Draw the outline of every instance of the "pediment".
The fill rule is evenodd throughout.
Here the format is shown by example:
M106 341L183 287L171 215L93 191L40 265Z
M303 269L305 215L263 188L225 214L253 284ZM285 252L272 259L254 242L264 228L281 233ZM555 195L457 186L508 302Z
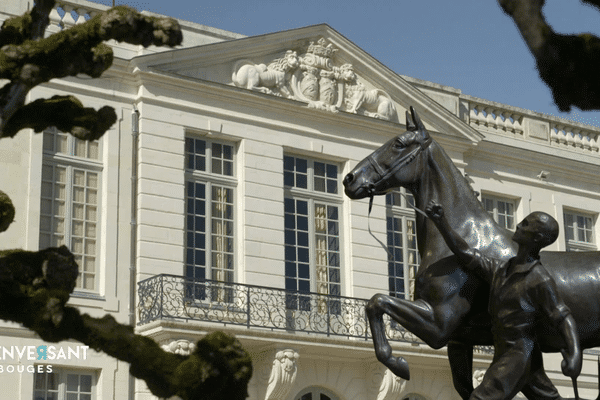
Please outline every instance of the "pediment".
M204 80L277 97L295 100L308 107L334 113L350 113L403 124L405 111L414 106L427 126L437 132L460 136L472 141L480 141L482 136L441 105L375 59L328 25L323 24L286 31L159 53L136 58L138 64L144 64L154 72L171 74L196 80Z

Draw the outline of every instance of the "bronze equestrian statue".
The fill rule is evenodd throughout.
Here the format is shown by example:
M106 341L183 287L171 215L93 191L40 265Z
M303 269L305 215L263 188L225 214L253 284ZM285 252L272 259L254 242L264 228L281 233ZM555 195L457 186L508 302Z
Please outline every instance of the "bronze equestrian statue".
M400 378L410 379L409 366L404 358L393 355L386 335L382 316L386 314L435 349L447 346L455 387L463 399L468 399L472 391L472 362L474 345L492 345L490 318L487 312L488 306L489 286L464 268L448 247L432 221L417 213L416 218L417 241L421 260L415 279L414 301L378 294L372 297L366 307L377 358ZM444 151L431 137L412 106L411 113L406 113L406 131L390 140L359 163L344 179L345 194L353 200L382 195L393 188L404 187L413 194L417 208L423 210L431 200L437 200L446 211L449 224L472 247L489 257L507 260L516 255L517 245L511 240L512 232L500 227L483 208L469 184ZM600 346L600 252L541 252L541 261L557 284L559 294L570 309L575 319L582 349ZM529 400L561 398L546 374L540 374L521 390ZM542 321L537 328L537 339L542 352L558 352L564 345L560 335L549 321Z

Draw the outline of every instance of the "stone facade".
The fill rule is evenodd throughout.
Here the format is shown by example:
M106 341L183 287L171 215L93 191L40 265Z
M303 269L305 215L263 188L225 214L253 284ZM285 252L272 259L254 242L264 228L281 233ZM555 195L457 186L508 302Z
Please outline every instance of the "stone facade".
M409 230L414 211L378 198L368 218L366 201L351 201L343 195L341 179L357 162L404 129L402 114L414 105L426 125L500 221L519 220L533 210L544 210L570 226L561 225L560 237L551 250L596 248L600 205L598 128L468 96L458 90L402 76L390 71L326 24L249 38L196 24L183 23L185 42L173 51L115 44L115 65L98 80L74 78L54 81L32 91L33 98L72 93L88 106L111 105L120 119L98 143L81 153L82 145L54 131L39 135L26 131L0 145L0 165L6 177L1 188L18 204L16 222L1 237L1 248L38 249L44 231L57 240L60 228L76 244L76 206L84 205L91 215L83 219L91 230L82 235L91 248L81 251L82 260L91 260L71 303L96 316L111 312L120 322L136 324L136 332L152 337L168 351L185 355L205 333L221 329L235 334L254 358L254 374L248 391L252 400L296 400L311 392L333 399L459 399L452 385L445 349L434 350L391 325L394 351L405 356L411 365L411 381L398 380L377 362L364 320L364 301L376 293L392 291L390 281L402 282L393 291L410 297L411 264L391 277L386 255L372 235L389 245L389 218L397 218ZM153 399L143 383L130 379L126 365L90 350L87 359L57 360L52 364L59 380L68 375L91 376L92 399ZM53 15L54 31L106 7L82 0L61 2ZM0 373L0 382L8 398L31 398L36 373ZM2 346L38 346L44 342L14 324L1 323ZM584 399L596 396L596 355L586 353L579 391ZM547 355L546 366L563 396L572 396L571 383L560 374L560 355ZM25 1L1 6L0 19L26 11ZM475 381L491 360L489 353L475 352ZM403 242L394 244L409 260L410 232L402 231ZM290 295L290 287L308 287L311 295ZM18 362L2 357L0 367L5 370ZM169 299L157 297L156 287L173 294ZM92 197L77 199L81 187ZM77 176L87 176L87 185L80 185Z

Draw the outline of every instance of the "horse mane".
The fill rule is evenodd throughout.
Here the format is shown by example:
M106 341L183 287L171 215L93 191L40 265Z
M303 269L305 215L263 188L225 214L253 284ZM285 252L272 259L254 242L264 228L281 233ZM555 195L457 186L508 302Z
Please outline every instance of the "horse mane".
M494 257L501 250L494 247L494 243L501 237L503 242L510 241L510 232L498 225L493 218L483 207L470 183L452 161L450 157L434 139L429 149L428 164L418 187L412 190L418 207L423 210L430 200L434 200L443 206L452 229L457 229L471 246L480 249ZM433 249L434 253L445 256L449 251L433 222L425 220L423 216L417 215L417 237L426 239L429 243L419 243L419 249L423 245L423 253Z

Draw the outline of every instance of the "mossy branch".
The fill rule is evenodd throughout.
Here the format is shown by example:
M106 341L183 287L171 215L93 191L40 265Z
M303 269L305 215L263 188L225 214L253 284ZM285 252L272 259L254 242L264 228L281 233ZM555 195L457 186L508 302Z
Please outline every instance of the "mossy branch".
M32 126L23 123L23 113L18 111L25 106L26 96L33 87L56 78L86 74L96 79L113 64L113 50L103 42L111 39L137 45L175 46L181 43L182 35L179 25L175 19L145 16L126 6L114 7L82 23L56 33L46 38L42 37L48 23L48 15L55 4L54 0L39 0L30 12L21 17L13 18L5 22L0 33L0 55L0 79L10 80L0 91L0 137L12 137L21 129ZM88 113L85 119L96 118L96 123L87 122L84 128L95 133L82 135L95 139L111 127L115 120L111 122L97 120L109 116L106 111L98 111L94 117ZM36 126L51 126L53 122L44 123L40 115L36 119ZM77 122L69 122L65 120L63 125L82 126ZM79 118L81 114L76 114L75 118ZM101 126L104 132L98 131ZM93 124L96 130L90 128ZM17 121L10 121L16 117Z
M36 132L40 132L49 127L53 126L64 132L69 132L74 136L83 140L95 140L101 137L116 121L117 117L113 108L106 106L97 111L92 108L85 108L78 99L73 96L54 96L49 99L40 99L21 107L6 124L3 132L6 137L12 137L22 129L31 128Z
M13 222L15 214L15 209L12 202L8 196L4 192L0 191L0 232L6 231L11 223Z
M600 81L596 78L597 72L600 68L600 39L592 34L564 35L556 33L546 21L542 11L544 0L498 0L502 8L514 21L536 61L536 65L541 78L551 89L555 103L560 111L567 112L574 106L584 110L600 110ZM600 8L600 2L593 0L585 0L585 2Z
M79 268L66 246L34 252L20 250L0 251L0 319L17 322L37 333L44 340L53 342L74 339L116 358L130 363L132 375L145 381L154 395L161 397L179 396L184 399L203 399L225 398L239 400L247 398L247 385L252 373L251 360L236 339L222 333L214 333L199 341L194 353L186 357L165 352L150 338L135 334L132 327L120 324L110 315L100 318L91 317L66 304L75 286ZM80 74L98 77L113 63L112 49L102 42L112 39L138 45L174 46L182 42L181 32L176 20L149 17L123 6L115 7L83 23L43 38L55 0L36 0L33 9L21 17L12 18L4 23L0 32L0 77L10 81L0 89L0 137L12 137L23 128L31 128L37 133L52 125L85 141L97 139L116 122L116 114L111 107L103 107L98 110L84 107L74 96L55 96L49 99L40 99L25 105L27 94L35 86L53 79ZM0 192L0 232L5 231L14 219L15 210L6 193Z
M230 336L219 332L208 335L199 341L193 353L187 357L166 352L150 338L135 334L132 327L118 323L112 316L107 315L102 318L94 318L86 314L81 315L77 309L66 305L76 281L78 268L73 256L66 247L51 248L36 252L17 250L0 252L0 301L3 305L0 309L0 318L17 322L34 331L44 340L54 342L73 339L130 364L130 372L133 376L144 380L154 395L165 398L176 395L186 400L206 400L218 398L240 400L247 398L247 386L252 373L251 359L237 340Z

